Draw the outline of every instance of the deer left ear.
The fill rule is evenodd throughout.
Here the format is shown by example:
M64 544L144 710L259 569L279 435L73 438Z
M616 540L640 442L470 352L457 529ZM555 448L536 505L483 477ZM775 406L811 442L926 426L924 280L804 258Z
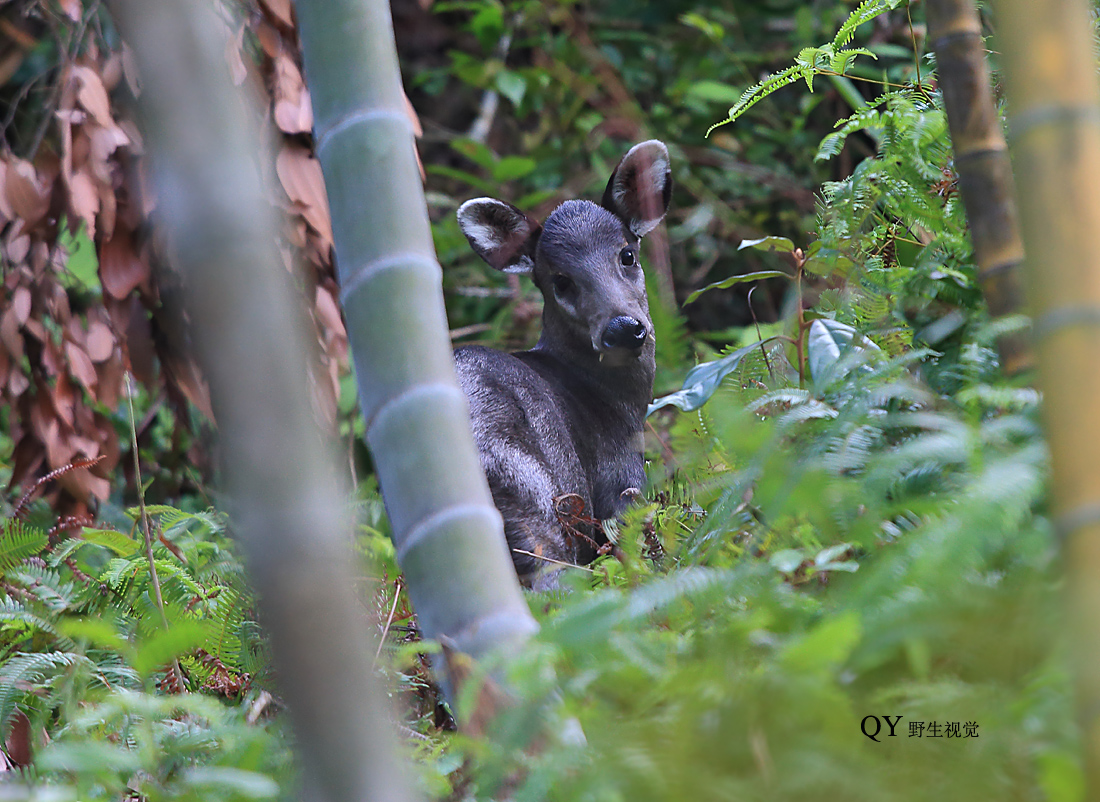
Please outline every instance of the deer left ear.
M666 214L670 201L672 186L669 154L665 145L657 140L650 140L636 145L629 150L612 173L604 193L601 205L618 216L637 237L642 237L656 227Z
M529 274L533 271L535 248L541 233L541 225L518 209L510 204L492 198L478 198L462 203L457 212L459 225L472 247L490 266L507 273Z

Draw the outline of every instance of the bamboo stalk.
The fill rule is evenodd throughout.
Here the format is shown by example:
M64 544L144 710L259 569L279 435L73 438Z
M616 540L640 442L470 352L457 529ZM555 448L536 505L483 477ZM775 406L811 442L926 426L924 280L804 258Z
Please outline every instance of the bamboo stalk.
M1095 70L1090 9L1085 0L1004 0L996 7L1010 106L1009 128L1027 256L1030 298L1033 307L1035 352L1044 399L1044 420L1052 456L1054 517L1062 541L1075 654L1078 703L1090 799L1100 799L1100 463L1100 418L1096 407L1100 392L1100 91Z
M309 798L331 802L397 802L411 798L398 763L383 703L372 682L370 637L353 588L350 520L333 452L325 446L311 408L302 310L292 299L287 274L275 249L275 226L255 168L257 132L230 82L225 59L226 33L210 4L179 0L114 0L110 6L118 27L135 54L143 84L140 102L158 190L157 216L166 228L174 265L182 275L190 319L210 388L230 487L234 526L261 598L263 620L271 633L279 684L290 710Z
M473 440L465 398L457 384L444 308L440 267L436 258L397 61L388 3L383 0L298 0L297 9L306 78L313 102L316 150L326 179L344 307L367 434L392 526L398 558L425 636L449 639L461 651L477 657L494 648L519 646L537 627L524 601Z
M1019 227L1012 171L1007 147L992 94L989 69L985 57L980 18L972 0L927 0L925 8L930 44L937 58L937 73L949 125L961 195L968 218L979 282L991 314L997 316L1019 312L1023 303L1021 269L1024 253ZM1014 375L1031 366L1031 346L1023 332L1003 335L998 342L1002 366L1007 374Z

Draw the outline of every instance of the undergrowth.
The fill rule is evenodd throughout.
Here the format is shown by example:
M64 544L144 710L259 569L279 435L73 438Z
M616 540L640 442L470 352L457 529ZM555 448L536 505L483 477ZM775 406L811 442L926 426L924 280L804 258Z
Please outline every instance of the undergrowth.
M483 731L457 731L428 669L438 647L421 642L400 584L380 498L370 482L360 487L361 552L381 580L363 593L385 635L377 667L399 711L397 725L428 797L457 800L937 799L1080 800L1083 790L1059 602L1059 566L1047 510L1047 461L1033 389L1001 375L993 342L1022 320L990 320L983 307L956 188L940 95L927 83L890 87L838 124L820 144L817 159L834 159L853 138L876 146L848 177L822 186L814 234L802 243L776 235L745 244L766 252L770 278L790 283L783 320L734 332L738 339L687 373L681 389L655 403L647 433L649 493L615 528L616 551L566 575L571 592L528 596L543 628L499 681L511 699ZM128 511L134 530L87 529L74 539L10 518L0 540L0 726L27 739L36 756L21 778L71 799L229 799L291 797L296 788L252 598L219 513L153 507L150 560L139 509ZM859 23L899 2L863 2L828 46L800 54L787 79L845 72L861 49L848 49ZM682 320L665 310L654 316L658 342L686 349ZM730 117L759 106L786 78L749 86ZM462 722L484 700L484 683L472 680L453 703Z

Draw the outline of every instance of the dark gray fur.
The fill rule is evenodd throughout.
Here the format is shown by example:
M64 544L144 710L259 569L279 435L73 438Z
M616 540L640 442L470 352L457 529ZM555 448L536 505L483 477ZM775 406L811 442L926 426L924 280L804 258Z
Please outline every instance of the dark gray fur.
M633 147L612 174L601 206L587 201L566 201L541 225L506 203L490 199L473 199L459 208L459 222L475 251L496 269L529 274L544 296L543 331L534 349L510 354L478 346L461 347L454 351L459 381L469 400L473 432L494 499L503 517L506 535L520 579L530 586L553 585L555 564L514 551L518 549L565 563L585 564L595 558L602 530L583 519L606 520L618 516L644 485L642 429L646 407L652 396L655 345L642 271L637 261L639 239L664 217L671 187L667 149L654 140ZM574 495L584 503L580 518L562 513L563 498ZM624 248L633 250L635 266L624 265Z

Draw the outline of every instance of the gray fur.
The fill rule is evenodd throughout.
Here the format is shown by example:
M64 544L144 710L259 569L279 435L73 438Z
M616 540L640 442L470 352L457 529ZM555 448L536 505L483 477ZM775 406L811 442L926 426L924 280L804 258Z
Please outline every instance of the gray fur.
M528 270L544 297L543 331L534 349L510 354L472 345L455 350L459 382L468 397L475 440L519 575L530 586L552 585L556 564L515 551L529 552L558 562L584 564L594 559L603 534L596 521L617 517L644 483L641 435L646 405L651 401L656 351L642 271L638 260L639 232L649 232L664 216L670 192L667 149L657 141L635 145L611 175L602 206L586 201L567 201L553 211L542 226L511 205L485 198L466 202L459 210L459 223L475 251L496 269L511 272ZM570 514L568 497L576 497L583 506L580 516ZM624 248L632 250L634 266L622 265Z

